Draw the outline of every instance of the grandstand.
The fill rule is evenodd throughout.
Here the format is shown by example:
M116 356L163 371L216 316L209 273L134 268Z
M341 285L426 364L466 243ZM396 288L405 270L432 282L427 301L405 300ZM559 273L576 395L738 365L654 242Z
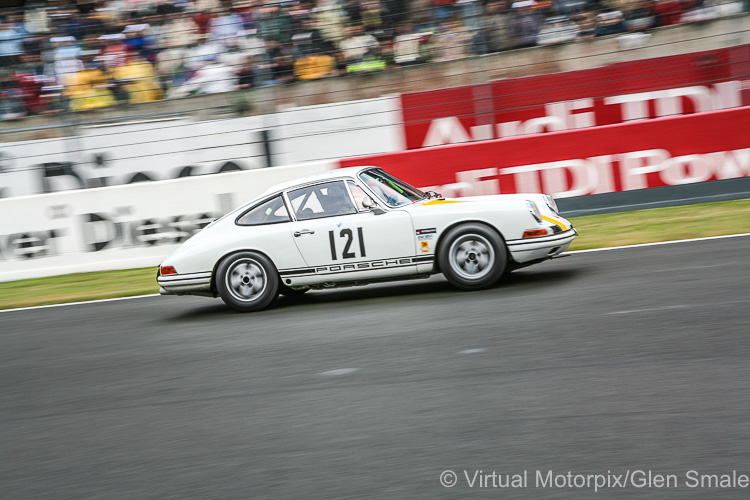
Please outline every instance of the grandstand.
M13 122L2 126L4 131L71 121L58 115L76 112L76 123L132 116L177 113L197 115L272 113L283 108L370 98L392 93L434 89L487 82L499 79L589 68L621 61L678 54L747 43L746 2L573 2L437 1L431 2L332 1L267 3L233 0L118 0L70 3L61 1L27 2L23 8L5 9L0 26L0 50L3 100L0 117ZM188 96L208 95L212 98L179 101ZM24 136L4 136L4 142ZM53 131L33 137L54 136Z

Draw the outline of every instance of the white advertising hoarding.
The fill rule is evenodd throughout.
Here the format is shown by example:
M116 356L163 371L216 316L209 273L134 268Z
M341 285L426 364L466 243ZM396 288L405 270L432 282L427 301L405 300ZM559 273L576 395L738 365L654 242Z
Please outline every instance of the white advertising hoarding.
M250 170L270 166L288 165L350 156L398 151L403 149L398 96L392 96L367 100L290 109L277 114L203 121L197 121L184 117L82 126L78 128L79 135L62 138L18 142L0 143L0 198L55 192L66 190L119 185L152 180L161 180L239 170Z
M267 166L259 127L260 117L249 117L226 120L193 122L184 118L131 122L81 127L79 135L53 139L5 143L0 143L0 198L75 189L92 188L237 170L248 170Z
M280 182L335 168L338 164L331 162L319 162L307 164L108 187L0 199L0 281L82 272L155 266L180 243L216 218L260 195L271 186Z
M274 163L282 165L304 162L401 151L405 149L403 136L400 97L396 95L364 100L287 109L274 116L278 123L273 132L275 141L273 149L275 154Z

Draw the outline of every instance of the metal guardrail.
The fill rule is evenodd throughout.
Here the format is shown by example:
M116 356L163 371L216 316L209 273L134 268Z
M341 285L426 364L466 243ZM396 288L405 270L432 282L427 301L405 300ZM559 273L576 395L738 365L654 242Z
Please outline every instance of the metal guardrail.
M750 199L750 177L728 179L673 186L669 186L591 195L569 198L556 199L561 215L571 217L622 212L662 207L679 206L701 203L742 199Z

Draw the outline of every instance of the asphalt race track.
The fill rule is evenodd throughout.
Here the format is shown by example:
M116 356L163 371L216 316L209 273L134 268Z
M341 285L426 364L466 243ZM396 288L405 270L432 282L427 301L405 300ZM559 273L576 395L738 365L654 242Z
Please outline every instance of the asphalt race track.
M219 299L156 297L0 313L0 441L0 499L338 498L749 498L750 489L691 488L689 474L750 474L750 237L741 237L577 254L515 273L493 290L470 293L454 291L441 277L420 281L312 293L296 300L280 299L273 309L253 314L232 313ZM628 485L599 489L535 484L549 472L567 482L566 473L601 475L611 483L628 473ZM527 474L527 485L515 489L467 484L478 469L484 474ZM456 471L458 484L446 489L438 480L445 470ZM656 488L657 475L674 476L677 484Z

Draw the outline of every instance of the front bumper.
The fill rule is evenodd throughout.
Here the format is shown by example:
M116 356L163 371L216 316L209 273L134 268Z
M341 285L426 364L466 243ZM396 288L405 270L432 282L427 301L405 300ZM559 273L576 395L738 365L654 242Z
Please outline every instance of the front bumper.
M555 257L566 250L577 235L577 231L572 227L564 232L552 235L533 238L514 240L509 240L506 242L510 253L514 261L520 263Z

